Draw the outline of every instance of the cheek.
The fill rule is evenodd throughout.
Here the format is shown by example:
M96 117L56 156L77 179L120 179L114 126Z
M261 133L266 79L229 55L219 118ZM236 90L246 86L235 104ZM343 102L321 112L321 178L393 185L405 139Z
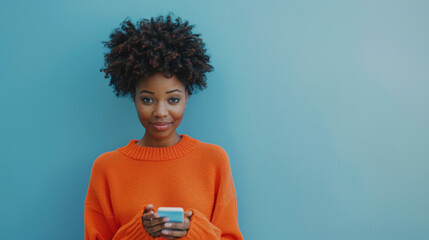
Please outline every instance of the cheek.
M151 114L149 110L147 109L139 108L137 111L138 116L141 122L143 123L148 121L148 120L151 116Z
M179 108L172 109L170 112L170 114L175 121L178 121L182 119L184 115L184 107L177 107Z

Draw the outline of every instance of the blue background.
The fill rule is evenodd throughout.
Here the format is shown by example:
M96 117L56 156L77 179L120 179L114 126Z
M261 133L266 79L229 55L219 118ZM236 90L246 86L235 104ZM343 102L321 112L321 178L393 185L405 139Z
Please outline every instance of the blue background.
M98 155L127 144L130 139L140 139L144 133L131 99L116 97L100 70L106 49L101 44L127 15L133 21L171 12L195 25L194 31L202 34L215 70L208 74L208 88L190 97L184 119L178 131L203 141L221 145L229 154L237 195L240 227L245 239L429 239L429 13L429 1L247 1L243 0L205 1L100 1L90 0L56 1L2 0L0 6L0 84L1 234L3 239L83 239L83 206L92 164Z

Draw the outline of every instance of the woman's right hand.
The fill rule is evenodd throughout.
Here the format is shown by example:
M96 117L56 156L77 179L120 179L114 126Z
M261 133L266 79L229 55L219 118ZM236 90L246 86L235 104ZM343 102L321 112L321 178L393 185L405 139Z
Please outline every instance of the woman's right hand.
M157 237L161 236L161 232L163 228L164 224L164 223L169 221L168 217L160 218L158 213L153 212L153 206L152 204L148 204L145 208L145 210L142 216L143 227L148 234L154 238Z

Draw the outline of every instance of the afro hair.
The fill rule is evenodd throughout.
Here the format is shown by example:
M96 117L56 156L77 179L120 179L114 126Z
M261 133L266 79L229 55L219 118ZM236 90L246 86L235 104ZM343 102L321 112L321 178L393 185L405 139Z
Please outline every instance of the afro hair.
M173 21L169 13L166 17L160 16L155 19L152 16L150 20L146 19L139 21L134 25L127 17L121 24L119 28L114 29L110 35L110 41L103 41L104 46L111 50L104 55L105 60L104 67L99 70L105 73L104 79L110 78L110 82L109 86L113 86L116 96L131 94L133 99L135 95L135 88L138 81L152 75L157 72L162 72L165 77L169 78L175 75L184 86L189 95L193 95L194 87L198 87L200 91L207 87L206 78L206 72L212 72L213 66L209 64L210 58L206 53L205 45L200 37L202 34L195 34L191 31L194 25L189 25L188 21L182 22L180 16Z

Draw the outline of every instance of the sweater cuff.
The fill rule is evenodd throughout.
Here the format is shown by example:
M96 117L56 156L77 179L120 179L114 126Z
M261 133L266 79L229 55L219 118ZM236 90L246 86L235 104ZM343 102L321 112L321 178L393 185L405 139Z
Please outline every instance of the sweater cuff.
M212 240L217 240L221 239L221 237L222 231L208 220L208 218L202 213L198 210L194 208L191 208L186 211L191 210L193 214L192 213L190 224L187 235L186 234L186 239L191 240L201 239Z
M143 226L142 220L142 216L144 212L145 208L145 205L143 208L139 210L137 214L133 217L134 218L121 227L119 233L114 236L113 240L125 240L123 239L132 240L138 239L145 240L153 240L154 238L149 235L145 230Z

